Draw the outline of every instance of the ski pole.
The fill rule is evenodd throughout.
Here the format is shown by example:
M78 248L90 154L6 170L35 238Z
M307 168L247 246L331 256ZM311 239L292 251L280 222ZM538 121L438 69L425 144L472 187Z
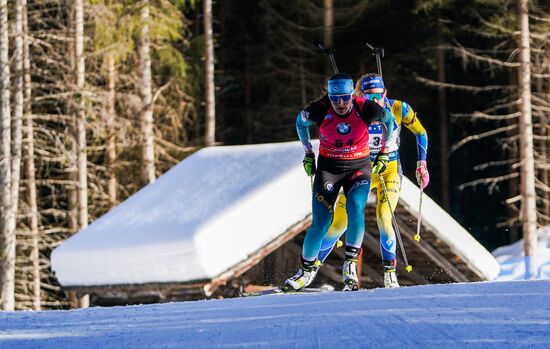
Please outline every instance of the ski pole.
M332 48L326 48L323 44L319 43L317 46L324 52L322 53L328 55L334 70L335 74L338 74L339 72L333 55L334 53L334 49Z
M414 240L418 242L419 242L420 238L421 223L422 217L421 211L422 207L423 189L422 187L420 190L420 194L419 207L417 221L417 228L416 233L414 236Z
M384 49L381 47L375 47L369 44L370 43L365 43L368 48L371 49L372 53L372 54L376 56L376 61L378 72L379 75L382 76L382 73L381 58L385 57L384 56Z
M413 271L412 270L412 266L408 263L408 261L405 250L402 240L398 225L390 202L387 193L385 182L382 175L380 173L379 176L380 181L386 201L390 210L391 215L392 217L392 221L398 240L401 251L403 255L404 261L406 265L405 270L409 272Z

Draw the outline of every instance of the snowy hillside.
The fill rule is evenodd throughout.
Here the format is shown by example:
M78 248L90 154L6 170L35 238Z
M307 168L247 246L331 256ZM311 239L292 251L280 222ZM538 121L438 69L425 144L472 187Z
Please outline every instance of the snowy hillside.
M283 295L151 305L40 312L0 312L0 348L55 348L59 349L88 348L102 349L115 348L385 348L548 348L550 344L550 281L516 281L461 284L418 286L395 289L379 289L349 293L337 292L297 295Z

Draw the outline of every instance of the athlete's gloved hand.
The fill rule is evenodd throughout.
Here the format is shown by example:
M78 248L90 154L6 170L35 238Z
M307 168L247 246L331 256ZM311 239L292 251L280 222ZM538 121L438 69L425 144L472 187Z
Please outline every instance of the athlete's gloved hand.
M417 161L416 177L418 185L423 189L428 185L429 181L429 173L427 167L427 162L424 160L420 161Z
M303 160L303 166L308 176L312 176L314 175L316 171L315 154L312 152L307 152L304 157Z
M384 172L389 162L389 158L388 155L384 154L379 154L374 164L372 171L375 174L380 174Z

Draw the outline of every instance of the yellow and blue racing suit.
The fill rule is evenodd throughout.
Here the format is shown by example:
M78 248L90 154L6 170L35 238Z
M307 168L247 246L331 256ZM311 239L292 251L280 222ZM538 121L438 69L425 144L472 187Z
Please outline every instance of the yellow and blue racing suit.
M405 125L416 136L418 160L426 160L428 141L427 133L410 105L402 101L385 98L385 109L393 114L395 122L393 135L386 141L386 147L389 152L390 161L382 175L386 186L388 198L392 209L395 210L399 197L401 185L402 170L399 157L400 135L401 125ZM380 244L382 255L382 259L395 265L396 255L396 244L395 233L393 228L390 208L387 204L383 194L379 174L372 174L371 181L371 190L376 190L377 199L376 212L377 224L380 234ZM335 209L332 223L322 242L318 258L322 263L327 258L336 243L345 231L347 220L345 208L345 196L341 193ZM369 127L369 145L372 163L374 163L381 147L384 131L383 125L379 122L374 122Z

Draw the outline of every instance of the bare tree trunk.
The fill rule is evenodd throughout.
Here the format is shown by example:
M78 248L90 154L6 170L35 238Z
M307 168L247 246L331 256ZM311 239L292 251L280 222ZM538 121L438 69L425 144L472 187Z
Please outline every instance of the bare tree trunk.
M323 43L326 48L333 48L334 13L333 8L333 0L324 0L323 3L324 16L323 17ZM325 59L325 75L332 75L333 68L330 62Z
M30 211L29 214L29 225L31 233L31 252L30 256L32 265L32 301L34 310L39 310L41 309L39 249L38 215L34 157L34 141L31 99L32 94L31 85L29 44L27 36L28 35L27 0L21 0L23 7L23 66L24 100L23 121L24 141L23 145L25 162L24 161L25 174L27 181L27 199Z
M204 0L203 3L204 30L205 42L205 91L206 95L205 126L205 146L211 146L215 144L215 93L214 70L214 50L213 39L212 16L212 0Z
M78 166L78 216L79 228L83 229L88 226L87 175L86 133L85 126L86 122L85 115L84 95L85 75L84 38L84 25L83 0L75 0L75 46L76 74L78 105L77 116L76 120L77 132Z
M532 262L532 258L536 253L536 246L537 242L536 227L537 216L536 207L535 176L535 171L533 145L533 132L531 106L531 85L529 27L528 14L528 0L517 0L520 31L520 55L519 88L521 104L520 104L519 137L520 143L521 177L520 194L522 198L522 203L521 212L526 268L526 278L534 277L535 267Z
M116 77L115 60L113 54L109 53L107 56L108 72L108 86L109 90L108 99L108 107L106 124L107 126L107 159L106 163L108 180L108 195L111 208L117 204L117 193L116 189L117 183L115 170L116 152L116 129L113 125L115 124L115 101L116 93L115 95Z
M448 211L450 208L449 172L448 153L448 120L447 97L445 88L442 86L438 86L438 99L440 123L440 150L441 190L443 207ZM438 48L438 79L440 83L446 83L445 65L445 53L443 47L442 23L439 19L437 24Z
M68 155L68 169L67 167L68 178L71 184L66 186L67 194L67 225L72 234L78 231L78 160L77 129L76 116L67 122L69 131L68 140L70 144L70 152ZM67 6L72 6L69 16L67 28L69 37L76 35L72 32L76 29L76 14L74 2L66 1ZM68 51L73 53L70 59L71 69L76 72L77 68L76 57L76 40L69 42L69 46ZM72 296L77 294L73 291L70 291L69 294L71 302L70 303L72 308L79 308L78 298ZM68 109L68 114L75 113L74 97L70 97L67 101Z
M542 126L540 129L541 142L540 140L540 161L545 165L549 163L548 155L550 150L550 136L549 129L550 111L543 111L541 117L541 122ZM539 222L544 226L550 224L550 192L546 190L542 190L542 204L540 210L542 214L538 216ZM541 77L538 79L537 92L540 92L541 96L546 96L546 100L550 102L550 80L547 76L546 78ZM540 172L540 180L545 187L550 187L549 166L541 166ZM550 77L550 55L541 59L540 65L542 69L540 71L541 75L546 72ZM547 84L545 89L545 79Z
M141 17L142 27L141 31L139 52L140 62L140 75L141 81L140 88L140 92L142 100L141 122L142 146L142 168L141 175L143 183L151 183L155 181L154 145L153 122L152 97L151 61L150 54L149 27L149 0L143 0L143 6L141 10Z
M10 158L11 154L11 126L10 103L10 74L8 49L9 45L8 38L8 11L7 0L0 0L0 82L1 126L0 133L1 137L0 162L0 251L0 309L5 310L14 310L15 304L15 287L14 283L15 273L15 248L16 244L15 233L11 225L14 213L11 201L11 163Z
M75 37L76 85L77 91L76 95L78 99L77 104L76 126L77 138L78 187L78 217L79 229L85 229L88 225L88 204L87 200L88 196L87 185L87 165L86 142L84 90L85 80L84 34L84 23L83 0L75 0L74 4L75 8ZM89 298L87 294L80 298L80 307L85 308L89 306Z
M12 58L12 78L13 100L13 110L11 124L11 209L13 213L10 217L10 230L14 231L17 241L17 218L21 172L22 136L23 104L23 48L22 15L23 9L21 0L16 0L14 6L14 21L13 26L14 50ZM17 255L15 264L17 265Z
M19 188L21 173L22 133L23 107L24 102L23 79L23 29L22 25L23 17L23 5L21 0L17 0L15 4L14 22L14 54L12 59L13 65L13 82L14 102L11 129L12 134L11 156L11 191L12 209L13 213L11 224L14 231L16 230L16 217L18 209L19 192Z
M68 127L68 141L70 150L67 155L67 167L66 171L70 184L66 186L67 196L67 225L72 233L76 232L79 228L78 217L78 161L77 130L76 117L67 121ZM75 23L76 21L75 17L74 4L71 0L67 0L64 5L72 6L71 10L69 14L67 30L68 32L67 36L72 38L75 34L74 31L76 27ZM72 71L77 71L75 40L70 40L68 46L68 51L72 53L69 59ZM71 96L67 101L67 114L71 114L75 113L75 98ZM77 85L75 80L73 85ZM71 78L75 79L75 75Z
M76 186L77 180L77 170L76 172L77 165L76 161L75 154L69 154L68 165L68 179L70 180L71 184L66 187L67 193L67 225L69 229L73 232L78 231L78 194ZM74 122L70 122L69 126L71 137L73 137L74 133ZM75 151L76 145L74 139L70 142L73 147L70 151Z
M204 138L204 134L202 128L201 116L198 110L194 113L193 130L193 136L192 138L196 144L202 144ZM197 37L201 35L201 23L199 19L202 15L202 10L199 6L195 6L195 12L194 16L198 19L194 21L192 36L196 36ZM220 6L225 7L227 6L227 2L222 1ZM222 65L224 61L222 58L221 63L222 61ZM222 10L222 14L226 12ZM220 115L223 117L223 114Z

